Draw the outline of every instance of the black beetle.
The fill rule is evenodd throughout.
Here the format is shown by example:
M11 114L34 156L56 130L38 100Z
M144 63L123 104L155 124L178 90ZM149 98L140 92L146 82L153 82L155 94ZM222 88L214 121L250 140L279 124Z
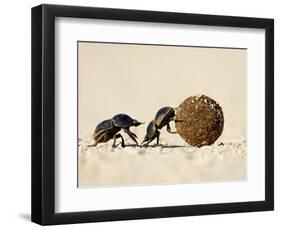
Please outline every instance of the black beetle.
M168 132L173 134L177 132L171 132L171 128L169 123L175 119L175 111L173 108L169 107L164 107L160 109L159 109L155 116L154 120L153 120L148 124L147 128L147 132L145 137L142 143L143 145L146 141L146 144L148 144L154 140L156 137L157 141L157 144L159 144L159 138L160 134L159 129L162 129L165 125L166 127Z
M96 128L93 135L95 142L94 144L88 147L95 146L99 143L104 143L112 139L113 139L113 145L111 146L115 147L116 140L117 138L121 138L121 147L125 147L124 139L120 133L118 132L122 129L125 133L127 133L132 140L138 145L138 143L136 139L138 137L134 133L130 131L130 127L133 126L138 126L144 123L142 123L136 120L125 114L117 114L111 119L105 120L99 123Z

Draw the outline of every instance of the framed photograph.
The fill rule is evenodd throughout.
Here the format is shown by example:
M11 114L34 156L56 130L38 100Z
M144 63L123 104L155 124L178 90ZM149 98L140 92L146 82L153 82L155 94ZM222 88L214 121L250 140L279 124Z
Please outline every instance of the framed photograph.
M146 11L72 6L40 5L32 9L32 221L43 225L185 216L273 210L274 204L274 23L272 19Z

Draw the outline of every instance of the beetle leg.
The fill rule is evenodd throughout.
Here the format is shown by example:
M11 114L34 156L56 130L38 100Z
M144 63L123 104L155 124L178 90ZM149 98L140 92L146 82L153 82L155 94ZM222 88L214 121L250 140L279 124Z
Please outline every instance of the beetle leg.
M159 145L159 141L160 133L157 129L156 137L157 139L156 138L157 145Z
M143 143L146 142L144 145L145 146L147 146L156 138L154 137L150 139L143 142Z
M86 146L89 147L93 147L97 146L98 142L95 142L94 144Z
M127 128L123 130L128 134L128 135L136 144L137 146L138 144L138 143L136 139L137 135L136 137L136 134L133 133Z
M171 128L168 122L167 127L167 132L172 133L170 134L175 134L176 132L175 131L171 131Z
M116 147L116 135L114 135L113 140L113 142L112 147Z
M137 138L137 135L129 130L132 135L136 138Z
M150 144L156 137L157 139L156 140L158 145L159 143L160 132L158 130L157 133L150 139L149 139L145 137L144 141L141 143L145 146L149 146L147 145Z
M91 145L86 146L88 147L96 147L98 143L100 143L102 139L104 136L100 136L96 141L95 139L95 143Z
M148 141L149 141L149 138L147 136L147 134L141 144L143 144Z
M125 147L124 140L121 134L117 133L119 134L114 135L113 142L112 148L113 147L117 147L116 144L116 140L117 138L121 138L121 146L124 147Z

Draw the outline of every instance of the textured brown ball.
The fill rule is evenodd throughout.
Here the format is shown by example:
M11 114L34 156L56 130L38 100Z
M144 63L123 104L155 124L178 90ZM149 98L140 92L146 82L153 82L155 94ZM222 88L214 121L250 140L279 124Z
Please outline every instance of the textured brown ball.
M206 145L210 145L214 143L222 133L224 124L224 118L222 109L218 103L214 100L207 96L203 95L199 96L194 96L187 98L184 102L180 104L176 111L176 115L175 124L177 132L187 143L193 146L200 147Z

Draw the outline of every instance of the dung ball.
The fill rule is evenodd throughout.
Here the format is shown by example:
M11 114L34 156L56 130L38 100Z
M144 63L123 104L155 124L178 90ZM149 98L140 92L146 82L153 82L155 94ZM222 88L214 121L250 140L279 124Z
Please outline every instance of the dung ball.
M224 118L222 109L216 101L209 97L204 95L194 96L189 97L184 101L180 105L176 110L175 126L178 134L191 146L200 147L206 145L211 145L219 138L223 131L224 123Z

